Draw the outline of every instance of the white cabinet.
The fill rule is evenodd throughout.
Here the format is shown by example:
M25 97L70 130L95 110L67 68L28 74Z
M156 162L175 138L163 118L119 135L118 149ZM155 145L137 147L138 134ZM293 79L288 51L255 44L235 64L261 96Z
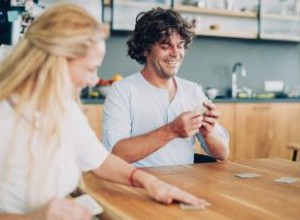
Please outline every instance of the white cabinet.
M261 0L260 15L260 38L263 39L276 40L289 41L293 41L300 42L300 0Z
M41 5L46 6L44 7L49 7L55 4L64 3L71 3L76 4L84 8L90 12L95 18L101 21L103 20L103 1L101 0L90 0L86 1L82 0L40 0L39 3Z
M196 27L196 31L198 35L206 36L225 37L239 38L256 39L258 36L258 12L257 14L258 6L258 0L206 0L194 1L178 0L174 0L174 8L185 16L191 20L195 20Z
M113 1L112 2L112 30L129 31L133 30L135 25L136 19L136 17L140 12L149 10L156 7L167 8L171 8L171 1L173 0L115 0Z
M136 17L140 12L149 10L156 7L167 8L173 8L181 13L191 21L195 21L197 35L205 36L252 39L263 39L300 42L300 0L113 0L111 3L111 29L114 31L132 31L135 25ZM108 0L104 0L105 5L110 4Z

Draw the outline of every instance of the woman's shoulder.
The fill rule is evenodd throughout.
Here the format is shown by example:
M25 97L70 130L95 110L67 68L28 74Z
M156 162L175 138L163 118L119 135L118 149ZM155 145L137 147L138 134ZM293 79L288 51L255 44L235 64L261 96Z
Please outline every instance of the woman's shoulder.
M14 114L13 108L10 106L7 100L4 100L0 101L0 123L4 121L4 120L8 120L13 118L12 117Z

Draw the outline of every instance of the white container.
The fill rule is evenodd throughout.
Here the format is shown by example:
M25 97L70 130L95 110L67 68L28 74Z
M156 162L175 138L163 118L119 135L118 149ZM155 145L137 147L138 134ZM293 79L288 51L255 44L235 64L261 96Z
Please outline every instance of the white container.
M288 1L286 0L280 0L280 14L283 15L288 15L289 11L288 6Z
M111 89L111 86L100 86L98 89L100 93L101 96L106 97L109 93Z
M215 97L219 95L219 90L216 88L208 88L207 90L206 88L206 93L208 98L211 99L217 98Z

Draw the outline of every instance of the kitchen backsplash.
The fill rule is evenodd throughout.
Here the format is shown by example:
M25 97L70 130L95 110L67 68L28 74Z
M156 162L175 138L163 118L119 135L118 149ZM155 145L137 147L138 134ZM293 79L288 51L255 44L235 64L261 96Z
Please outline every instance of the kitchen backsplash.
M277 80L282 81L290 88L297 87L300 83L300 52L298 43L269 41L245 40L229 39L197 37L186 54L185 60L179 72L179 76L196 82L202 85L203 88L210 87L218 87L223 94L231 85L231 73L233 65L237 62L242 62L247 72L247 77L238 76L238 85L247 87L258 93L264 91L264 81L269 80ZM109 78L113 73L118 72L125 76L129 75L140 70L142 67L128 57L126 45L127 35L122 35L118 36L111 36L107 42L107 54L104 60L100 75L105 78Z

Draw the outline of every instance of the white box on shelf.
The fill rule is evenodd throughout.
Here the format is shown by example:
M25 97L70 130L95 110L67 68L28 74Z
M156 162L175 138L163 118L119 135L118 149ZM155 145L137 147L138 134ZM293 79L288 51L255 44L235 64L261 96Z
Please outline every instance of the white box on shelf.
M265 81L264 83L264 87L265 91L270 92L276 92L283 91L284 87L284 82L282 81Z

